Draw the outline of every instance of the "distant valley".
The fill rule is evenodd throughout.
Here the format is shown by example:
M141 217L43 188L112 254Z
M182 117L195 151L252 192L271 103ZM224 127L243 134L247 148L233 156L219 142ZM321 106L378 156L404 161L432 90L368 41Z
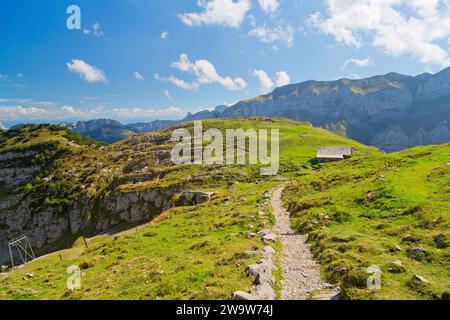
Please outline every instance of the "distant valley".
M165 120L157 120L146 123L138 123L125 125L116 120L106 119L96 119L98 120L80 121L75 124L73 123L63 123L62 125L67 128L72 130L77 133L87 137L101 142L114 143L124 139L134 134L146 132L150 132L164 130L177 123L177 121Z

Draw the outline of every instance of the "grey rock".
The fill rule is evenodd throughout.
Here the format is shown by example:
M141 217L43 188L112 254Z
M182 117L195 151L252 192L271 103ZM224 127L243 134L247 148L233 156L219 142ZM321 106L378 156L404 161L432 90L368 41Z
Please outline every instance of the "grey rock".
M429 281L423 277L418 275L413 275L412 280L414 281L418 281L424 283L429 283Z
M196 191L188 190L190 191L185 191L181 194L187 201L191 201L195 203L193 204L201 204L206 202L210 200L213 194L212 192L208 192Z
M410 249L409 248L408 252L414 255L421 254L425 254L427 253L426 249L425 249L422 247L414 247Z
M259 300L258 297L255 296L251 294L242 291L238 291L234 293L233 292L232 300L239 301L250 301Z
M445 248L446 246L446 236L442 234L439 234L435 236L434 235L433 239L437 246L437 247L441 248Z
M272 288L269 283L263 283L265 284L256 287L252 293L256 296L261 300L275 300L275 294Z

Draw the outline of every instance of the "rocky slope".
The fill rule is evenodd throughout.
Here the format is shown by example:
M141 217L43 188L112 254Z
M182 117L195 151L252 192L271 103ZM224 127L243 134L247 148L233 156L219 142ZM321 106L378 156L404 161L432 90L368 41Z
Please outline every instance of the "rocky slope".
M7 242L26 233L35 248L41 248L54 243L70 235L75 235L82 231L100 232L124 222L133 223L148 219L171 206L173 196L181 191L179 184L168 184L162 187L157 183L143 188L135 188L145 182L163 178L170 170L165 167L161 158L167 136L133 138L121 144L106 147L89 140L60 127L45 125L29 125L1 134L0 146L0 262L4 262L7 257ZM160 164L158 169L153 168L156 163ZM145 159L146 165L140 165Z
M61 126L41 125L26 125L0 133L0 263L7 259L8 241L26 234L35 248L45 248L63 241L63 246L74 236L84 233L98 233L119 225L147 221L174 205L182 204L183 191L201 189L208 179L226 185L242 175L242 168L225 166L213 167L174 165L170 159L170 151L175 143L170 141L171 131L135 135L116 144L104 145L79 135ZM289 157L308 161L315 153L315 146L326 140L330 143L343 143L365 148L353 142L312 126L286 120L243 120L228 123L231 127L272 126L286 130L285 145L292 144L291 139L298 142L298 148L307 148L307 152L299 151ZM310 143L306 146L300 134L313 132L316 137L310 137ZM291 160L280 164L292 170L296 169ZM222 120L210 125L220 127L226 125ZM252 170L256 180L261 178L258 170ZM289 152L295 150L291 145ZM191 130L193 124L187 124Z
M195 114L189 114L183 121L216 118L233 118L253 116L284 117L296 120L309 121L315 125L324 127L363 143L375 146L389 152L408 148L413 146L431 144L440 144L450 141L450 68L434 75L424 74L414 77L393 73L361 80L311 81L290 85L275 89L272 93L252 99L242 101L228 108L220 108L213 111L205 111Z
M216 128L224 134L227 129L247 128L280 130L280 177L260 176L260 168L266 165L173 165L168 157L168 151L173 145L168 140L172 129L157 133L135 135L121 142L106 146L91 141L63 128L54 126L26 126L0 134L1 169L15 170L2 185L0 192L0 248L7 250L7 242L10 238L25 234L29 237L34 248L43 253L52 252L28 264L0 273L0 299L229 299L234 291L254 292L256 296L273 298L279 287L281 271L275 234L271 231L275 222L269 201L270 190L278 186L290 176L295 176L310 166L309 162L319 145L349 145L356 151L355 157L381 152L311 125L283 119L252 118L242 119L205 121L203 129ZM71 265L79 266L83 271L81 290L67 290L67 268ZM273 259L264 271L260 269L262 261L266 261L267 255L271 255ZM175 125L186 129L193 133L193 123ZM204 199L204 195L208 198L205 202L191 201ZM86 236L87 247L80 235Z

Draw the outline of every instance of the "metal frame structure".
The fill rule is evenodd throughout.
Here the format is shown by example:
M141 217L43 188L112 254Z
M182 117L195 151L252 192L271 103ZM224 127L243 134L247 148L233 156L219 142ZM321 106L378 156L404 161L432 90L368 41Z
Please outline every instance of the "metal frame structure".
M29 240L26 235L16 239L16 240L9 242L9 250L12 268L13 267L15 266L13 253L14 249L16 249L22 261L22 264L26 264L26 263L35 259L35 255L32 248Z

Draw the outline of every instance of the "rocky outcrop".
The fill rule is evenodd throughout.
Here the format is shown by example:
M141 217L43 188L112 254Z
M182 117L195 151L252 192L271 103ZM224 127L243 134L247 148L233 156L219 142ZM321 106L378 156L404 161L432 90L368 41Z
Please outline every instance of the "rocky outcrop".
M159 160L158 153L166 152L163 145L170 137L166 135L155 135L130 138L125 147L121 145L104 147L96 144L86 145L75 144L82 138L71 135L66 136L67 130L57 126L25 126L7 134L11 137L0 142L0 264L9 261L8 242L25 234L30 241L33 249L41 249L62 240L78 234L87 228L101 232L123 223L147 222L163 211L174 206L173 199L183 191L182 185L175 182L161 185L157 182L167 174L174 171L170 166L158 166L158 170L152 169ZM197 192L192 195L197 203L208 201L211 195L207 193ZM55 135L53 146L42 142L52 131Z
M421 128L412 133L408 133L399 128L392 128L382 132L375 134L371 144L388 152L392 152L413 147L416 146L421 145L444 144L450 141L450 127L447 121L444 121L429 131Z
M210 200L214 193L210 192L206 192L189 190L190 191L183 191L181 194L185 201L192 204L201 204L206 202Z
M26 150L21 152L15 151L0 154L0 183L11 187L17 186L29 181L42 167L38 165L30 165L28 160L37 154L39 152L32 150Z
M134 223L149 220L161 212L172 207L172 198L180 191L178 187L164 189L149 189L137 192L125 192L115 191L99 199L94 199L85 194L81 195L76 206L72 207L66 213L61 213L59 208L47 207L40 211L33 213L33 206L29 198L21 194L10 197L0 202L0 208L1 212L0 223L3 227L0 230L0 264L8 260L8 252L7 245L8 241L22 235L27 235L34 248L40 248L53 243L69 235L74 235L91 225L95 226L96 232L102 232L124 222Z

